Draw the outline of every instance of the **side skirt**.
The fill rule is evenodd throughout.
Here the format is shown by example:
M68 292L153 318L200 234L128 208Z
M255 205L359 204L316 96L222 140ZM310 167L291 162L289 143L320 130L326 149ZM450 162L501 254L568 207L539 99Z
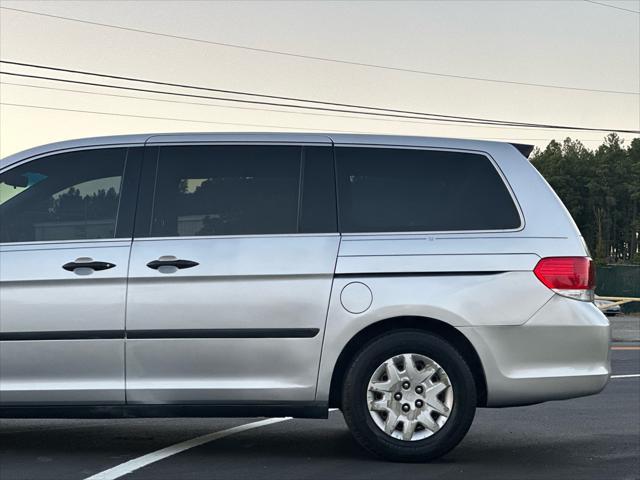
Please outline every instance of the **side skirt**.
M155 404L110 405L100 406L91 405L55 406L6 406L0 407L0 418L157 418L180 417L286 417L324 419L328 418L328 404L323 402L295 402L293 403L256 404L217 404L195 405Z

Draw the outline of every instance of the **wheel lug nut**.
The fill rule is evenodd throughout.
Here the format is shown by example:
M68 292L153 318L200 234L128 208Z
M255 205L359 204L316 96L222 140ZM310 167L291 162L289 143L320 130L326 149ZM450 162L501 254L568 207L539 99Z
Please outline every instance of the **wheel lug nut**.
M406 381L402 383L402 388L405 389L409 389L410 387L410 383L407 381Z
M416 400L415 404L417 408L422 408L424 404L422 400Z
M399 392L398 392L394 394L394 399L398 401L402 399L402 394Z
M415 390L417 392L415 393L422 394L424 391L424 387L420 385L418 386L417 386Z
M402 409L404 412L408 412L410 409L410 405L406 403L404 405L403 403Z

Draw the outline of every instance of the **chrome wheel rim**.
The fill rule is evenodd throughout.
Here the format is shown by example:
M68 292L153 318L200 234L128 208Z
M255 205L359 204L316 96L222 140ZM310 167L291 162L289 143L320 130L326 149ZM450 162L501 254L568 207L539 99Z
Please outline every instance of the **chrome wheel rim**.
M445 371L438 363L426 356L413 353L406 353L389 358L378 367L370 378L367 391L367 406L372 419L379 428L391 437L406 441L417 441L429 437L439 431L447 421L453 408L454 394L449 377Z

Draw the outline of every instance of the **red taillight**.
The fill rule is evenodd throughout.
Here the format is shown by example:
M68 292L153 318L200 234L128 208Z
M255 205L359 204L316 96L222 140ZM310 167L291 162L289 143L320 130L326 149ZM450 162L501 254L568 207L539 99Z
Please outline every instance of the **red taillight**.
M561 295L581 300L589 301L593 301L593 293L595 286L595 268L590 258L586 257L548 257L540 260L534 269L534 273L539 280L546 286Z

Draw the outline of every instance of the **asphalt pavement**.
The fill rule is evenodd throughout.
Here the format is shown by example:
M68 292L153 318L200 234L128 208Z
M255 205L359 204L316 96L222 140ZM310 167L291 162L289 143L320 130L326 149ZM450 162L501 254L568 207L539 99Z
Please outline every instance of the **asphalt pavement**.
M612 328L612 341L617 342L640 342L640 314L630 314L626 315L621 315L609 318Z
M526 407L499 409L479 409L469 434L457 448L438 461L427 464L400 464L381 461L360 449L351 437L339 411L331 412L329 420L293 419L225 436L151 463L120 478L133 479L342 479L446 478L537 479L640 479L640 377L612 378L603 392L593 396ZM137 459L146 454L213 432L225 432L230 428L251 423L258 419L147 419L125 420L5 420L0 421L0 479L83 479ZM613 375L640 374L640 350L637 343L616 343L612 355Z

